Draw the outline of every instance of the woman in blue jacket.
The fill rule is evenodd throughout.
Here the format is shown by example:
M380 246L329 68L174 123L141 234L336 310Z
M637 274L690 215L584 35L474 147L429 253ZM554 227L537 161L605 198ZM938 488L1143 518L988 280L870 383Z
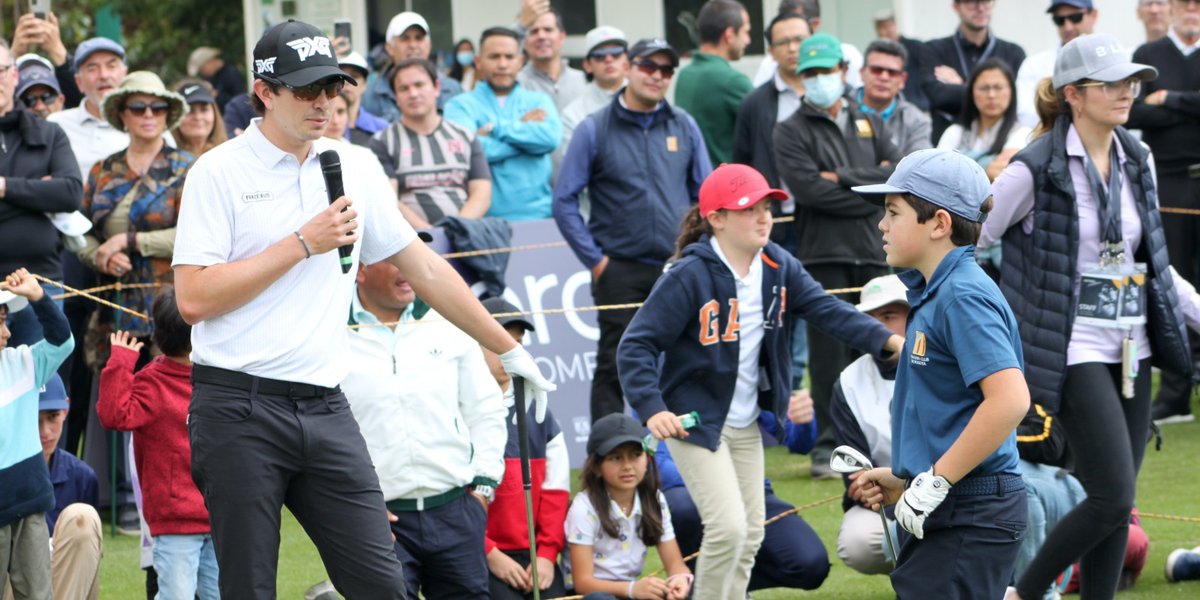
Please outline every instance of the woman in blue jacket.
M764 410L782 420L791 393L791 335L795 317L803 318L853 347L882 356L899 352L904 340L852 306L825 293L794 257L768 240L773 219L766 199L783 200L787 193L769 187L764 177L748 165L727 164L715 169L700 188L699 205L687 213L678 242L676 261L665 272L625 333L618 350L619 375L626 397L657 439L664 439L698 508L705 532L697 565L694 599L744 598L755 556L763 537L764 504L762 439L756 420ZM678 415L694 411L700 414L700 425L685 432Z

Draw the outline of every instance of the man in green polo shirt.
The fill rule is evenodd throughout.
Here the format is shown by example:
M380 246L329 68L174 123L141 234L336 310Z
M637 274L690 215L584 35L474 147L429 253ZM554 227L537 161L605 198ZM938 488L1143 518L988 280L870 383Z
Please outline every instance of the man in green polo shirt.
M713 165L732 162L732 152L736 117L742 99L753 88L750 79L729 64L741 58L750 42L750 22L748 13L741 3L735 0L708 0L700 10L697 23L701 42L699 48L692 56L692 63L677 75L675 96L676 104L692 115L699 125Z

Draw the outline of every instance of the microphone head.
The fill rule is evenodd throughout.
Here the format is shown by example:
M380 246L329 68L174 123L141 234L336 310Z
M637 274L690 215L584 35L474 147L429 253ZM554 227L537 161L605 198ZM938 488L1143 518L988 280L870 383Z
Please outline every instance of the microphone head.
M340 171L340 158L336 150L331 149L320 153L319 156L319 160L321 165L322 171L331 171L335 170Z

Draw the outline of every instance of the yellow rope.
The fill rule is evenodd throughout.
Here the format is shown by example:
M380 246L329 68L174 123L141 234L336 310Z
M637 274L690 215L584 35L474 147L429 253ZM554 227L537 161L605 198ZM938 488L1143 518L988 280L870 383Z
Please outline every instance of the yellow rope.
M52 299L57 300L82 296L80 295L117 290L156 288L161 287L161 283L138 283L124 284L119 282L114 284L83 289L72 292L53 295Z
M1162 213L1177 214L1200 216L1200 209L1177 208L1173 207L1159 207L1159 211Z
M66 291L81 297L83 297L103 305L129 314L147 320L151 320L148 316L144 314L121 306L77 289L39 275L33 274L32 276L41 282L57 286ZM128 286L119 283L112 289L119 291Z
M1200 523L1200 518L1159 514L1142 512L1139 511L1139 516L1145 518L1150 518L1193 523Z

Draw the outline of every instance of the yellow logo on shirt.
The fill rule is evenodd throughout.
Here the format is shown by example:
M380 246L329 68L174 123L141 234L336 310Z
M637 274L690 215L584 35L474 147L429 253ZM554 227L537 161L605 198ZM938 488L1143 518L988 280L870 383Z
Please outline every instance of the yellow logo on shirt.
M924 357L926 353L926 349L927 341L924 332L917 331L912 355L919 357Z
M666 145L668 152L677 152L679 147L678 144L678 140L676 136L668 136L666 139Z

